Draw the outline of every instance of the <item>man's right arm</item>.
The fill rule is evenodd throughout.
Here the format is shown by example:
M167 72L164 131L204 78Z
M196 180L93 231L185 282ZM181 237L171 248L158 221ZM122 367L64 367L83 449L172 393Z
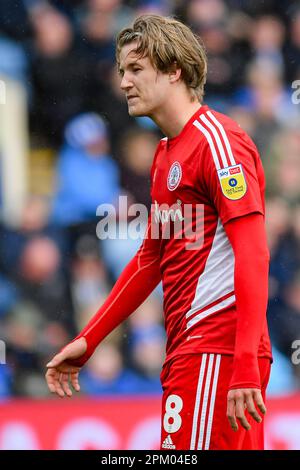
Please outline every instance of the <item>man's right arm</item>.
M156 287L161 279L159 260L160 240L152 238L152 230L151 217L150 215L144 240L140 248L134 257L128 264L115 284L110 294L104 303L85 327L74 340L84 337L87 344L87 351L80 357L69 361L72 365L81 367L90 357L99 343L132 313L137 309Z

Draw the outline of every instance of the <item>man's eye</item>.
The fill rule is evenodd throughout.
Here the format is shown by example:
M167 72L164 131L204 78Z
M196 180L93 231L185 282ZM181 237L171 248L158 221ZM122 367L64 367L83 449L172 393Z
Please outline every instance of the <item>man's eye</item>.
M141 70L141 68L135 68L134 67L133 72L137 72Z

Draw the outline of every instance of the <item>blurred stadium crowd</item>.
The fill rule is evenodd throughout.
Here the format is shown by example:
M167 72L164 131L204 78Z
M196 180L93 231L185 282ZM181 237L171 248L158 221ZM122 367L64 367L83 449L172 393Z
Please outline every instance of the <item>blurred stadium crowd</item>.
M96 235L96 207L103 203L117 204L118 195L127 195L130 201L149 205L149 171L160 132L148 118L135 119L128 116L126 102L120 90L114 57L115 34L141 13L174 14L191 26L202 38L207 49L209 65L205 102L217 110L229 114L251 135L260 151L267 178L267 227L271 257L269 319L275 359L269 393L280 394L300 389L300 365L292 365L292 342L300 338L300 104L293 98L292 82L300 78L300 2L284 0L90 0L0 0L0 79L19 82L26 96L28 148L27 162L28 190L17 224L10 224L3 215L1 223L0 264L0 338L6 342L7 365L0 365L0 396L42 397L48 395L44 379L46 361L80 330L101 304L124 266L139 246L140 240L99 240ZM160 393L159 373L164 357L165 338L163 325L161 289L157 290L139 309L100 346L81 373L82 391L89 395L123 393ZM7 138L13 140L18 137L12 132ZM126 223L119 217L119 225ZM2 174L1 187L5 187Z

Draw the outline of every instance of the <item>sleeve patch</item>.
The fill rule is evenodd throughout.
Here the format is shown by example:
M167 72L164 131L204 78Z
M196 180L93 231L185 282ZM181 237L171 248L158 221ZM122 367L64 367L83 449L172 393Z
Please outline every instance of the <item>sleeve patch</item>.
M218 170L217 171L223 195L227 198L231 200L237 200L242 198L246 194L247 190L247 186L243 170L241 164L228 167Z

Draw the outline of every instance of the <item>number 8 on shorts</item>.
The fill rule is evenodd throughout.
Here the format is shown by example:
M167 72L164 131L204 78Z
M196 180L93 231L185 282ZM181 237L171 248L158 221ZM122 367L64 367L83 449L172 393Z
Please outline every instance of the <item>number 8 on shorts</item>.
M182 424L182 419L180 415L180 411L182 410L183 406L183 400L178 395L172 394L167 398L165 408L165 412L164 416L163 423L164 428L167 433L173 433L177 432L180 428Z

